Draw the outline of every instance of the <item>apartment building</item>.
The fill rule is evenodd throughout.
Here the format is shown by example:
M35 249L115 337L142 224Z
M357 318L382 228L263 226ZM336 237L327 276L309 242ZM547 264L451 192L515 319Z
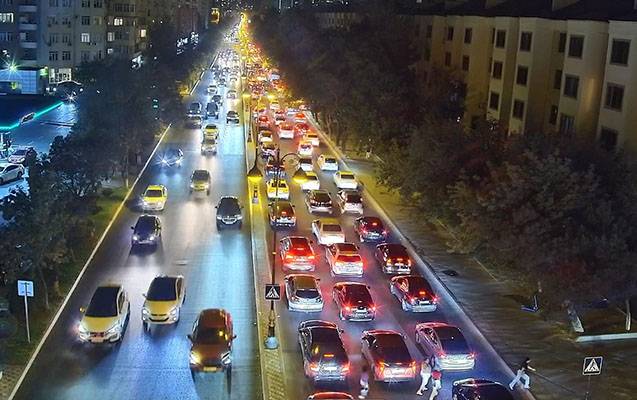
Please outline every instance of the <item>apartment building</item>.
M36 0L0 0L0 62L1 60L0 69L6 65L20 65L26 67L33 67L37 65L37 57L39 26L38 22L39 8Z
M510 135L539 130L567 135L572 133L597 139L607 148L623 147L637 153L637 133L630 132L637 119L630 111L637 100L637 51L633 45L637 36L637 0L600 1L596 0L468 0L460 1L428 0L411 9L418 28L415 37L416 48L423 54L414 68L424 84L435 78L431 74L439 68L446 69L466 85L466 112L464 120L467 125L481 116L497 121Z

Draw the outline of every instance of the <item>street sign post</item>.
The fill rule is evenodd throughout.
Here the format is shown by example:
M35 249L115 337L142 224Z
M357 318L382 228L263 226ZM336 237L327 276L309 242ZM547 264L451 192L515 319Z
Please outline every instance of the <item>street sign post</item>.
M602 356L591 356L586 358L585 356L582 368L582 374L588 378L585 399L588 400L590 399L590 388L591 376L596 375L600 375L602 370L603 358Z
M265 299L268 300L277 301L281 299L281 286L278 284L266 284L265 291Z
M30 332L29 323L28 308L28 304L27 297L34 297L34 286L33 281L23 280L18 280L17 283L18 292L18 296L23 296L24 300L25 317L26 325L27 339L30 344Z

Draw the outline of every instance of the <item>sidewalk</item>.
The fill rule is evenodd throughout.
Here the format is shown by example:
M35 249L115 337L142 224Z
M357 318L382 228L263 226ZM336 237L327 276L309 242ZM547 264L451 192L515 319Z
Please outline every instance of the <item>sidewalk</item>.
M344 158L350 169L354 172L368 194L376 200L408 239L419 254L430 266L445 286L452 292L458 303L465 311L507 364L514 370L525 356L531 357L538 373L531 375L533 395L538 399L560 400L585 398L587 387L587 379L581 375L584 356L604 356L603 375L591 377L590 399L608 399L611 392L613 400L634 399L637 386L630 373L637 367L637 352L630 342L608 342L601 344L577 345L561 333L555 324L544 321L540 316L521 311L520 303L512 297L518 294L506 282L500 280L473 258L466 255L450 254L446 243L449 239L447 232L422 218L414 218L419 212L405 205L398 194L376 183L374 171L375 162L349 152ZM442 271L453 270L458 274L452 277Z

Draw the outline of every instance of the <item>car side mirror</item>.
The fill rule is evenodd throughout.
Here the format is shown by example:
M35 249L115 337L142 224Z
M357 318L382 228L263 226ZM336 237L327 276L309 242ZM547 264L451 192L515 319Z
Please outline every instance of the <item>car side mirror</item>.
M216 210L218 207L219 206L215 206Z
M86 310L86 308L84 307L80 307L79 309L80 313L84 314Z
M232 337L233 340L237 338L237 336L235 333Z
M145 298L147 298L147 297L146 293L144 293L141 295Z
M191 334L188 334L186 335L188 339L192 342L193 342L193 338Z
M134 226L131 226L130 229L133 230L134 230Z

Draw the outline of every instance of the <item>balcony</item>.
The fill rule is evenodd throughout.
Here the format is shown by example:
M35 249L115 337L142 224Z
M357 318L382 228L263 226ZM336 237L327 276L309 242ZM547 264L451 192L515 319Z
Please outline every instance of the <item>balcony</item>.
M37 11L37 5L33 4L28 4L26 5L19 5L18 10L19 12L24 13L36 13Z
M21 23L23 22L19 23L19 30L22 31L36 31L37 29L37 24L35 23Z
M35 41L29 41L30 39L28 40L24 40L20 42L20 47L26 49L37 49L37 42Z
M19 62L20 67L21 66L28 67L34 67L38 66L38 64L37 60L21 59Z

